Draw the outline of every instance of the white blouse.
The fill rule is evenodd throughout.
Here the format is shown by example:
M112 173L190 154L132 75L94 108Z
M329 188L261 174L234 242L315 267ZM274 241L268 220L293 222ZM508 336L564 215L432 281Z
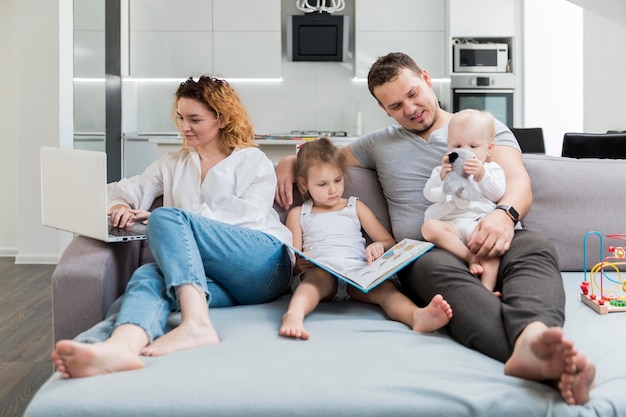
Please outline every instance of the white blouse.
M205 217L241 227L263 231L290 245L292 244L292 235L288 228L281 223L273 205L277 183L274 165L260 149L254 148L236 149L226 158L210 169L201 183L200 157L194 147L167 154L150 165L142 174L107 185L108 193L109 207L120 203L129 205L135 209L148 210L155 198L163 195L163 207L176 207Z

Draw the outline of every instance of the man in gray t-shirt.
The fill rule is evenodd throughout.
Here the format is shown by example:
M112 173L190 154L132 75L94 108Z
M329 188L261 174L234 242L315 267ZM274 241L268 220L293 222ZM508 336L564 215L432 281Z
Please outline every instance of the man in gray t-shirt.
M530 179L524 167L521 152L511 132L500 123L496 128L496 144L492 158L505 171L506 191L495 210L480 221L468 243L469 249L479 257L501 256L497 287L501 297L486 289L477 277L471 274L463 260L442 249L434 248L399 273L405 293L421 304L441 293L453 309L453 317L447 327L450 335L461 344L503 362L505 374L535 381L547 381L559 390L564 401L569 404L583 404L588 402L596 367L574 348L574 344L563 336L565 296L556 251L550 241L541 235L523 230L515 230L518 220L529 212L532 201ZM433 168L439 164L447 149L447 126L453 114L440 109L428 73L417 66L411 58L401 53L391 53L378 59L372 66L368 75L368 88L382 109L399 124L372 133L342 148L350 164L376 170L388 205L394 237L398 239L405 237L419 238L425 210L428 204L423 195L423 188ZM275 200L284 207L291 206L295 163L294 156L284 158L277 167L278 187Z

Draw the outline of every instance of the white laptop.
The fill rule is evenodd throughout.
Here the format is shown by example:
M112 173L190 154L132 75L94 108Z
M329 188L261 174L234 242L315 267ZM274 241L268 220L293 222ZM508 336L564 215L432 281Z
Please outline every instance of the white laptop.
M100 240L107 242L120 242L145 239L145 225L138 223L129 228L121 228L110 227L109 222L106 183L107 185L107 160L104 152L46 147L41 147L41 179L42 223L47 226Z

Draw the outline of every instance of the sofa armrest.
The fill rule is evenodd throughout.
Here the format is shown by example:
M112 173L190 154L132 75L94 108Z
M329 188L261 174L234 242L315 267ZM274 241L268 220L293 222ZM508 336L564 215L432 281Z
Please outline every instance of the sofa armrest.
M135 241L109 244L83 236L79 236L72 240L63 253L52 275L53 327L54 342L63 339L70 339L101 321L112 302L123 293L132 273L139 265L142 248L141 241Z

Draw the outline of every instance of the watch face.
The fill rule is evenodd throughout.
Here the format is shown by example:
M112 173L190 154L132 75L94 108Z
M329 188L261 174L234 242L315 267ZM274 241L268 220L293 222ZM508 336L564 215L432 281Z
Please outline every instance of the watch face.
M519 213L511 206L510 205L508 210L511 215L517 220L519 219Z

